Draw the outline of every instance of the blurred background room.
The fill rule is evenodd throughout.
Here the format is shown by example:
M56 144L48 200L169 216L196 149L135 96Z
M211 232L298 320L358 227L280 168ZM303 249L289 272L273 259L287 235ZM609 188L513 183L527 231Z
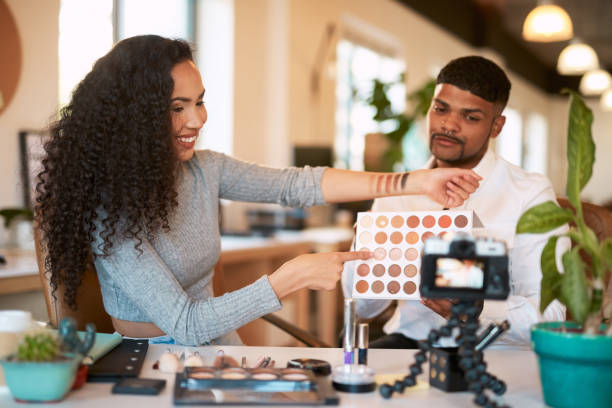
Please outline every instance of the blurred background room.
M612 202L612 160L606 158L612 150L612 87L609 73L612 69L612 3L608 0L554 0L567 12L573 24L572 36L555 42L525 41L522 32L526 17L540 2L532 0L13 0L0 0L0 209L5 221L0 223L0 251L6 262L0 265L0 309L29 309L37 320L48 320L34 253L31 216L32 185L45 128L69 100L72 89L90 69L93 62L124 37L150 33L187 39L192 43L205 86L209 118L198 141L198 148L217 150L245 160L276 167L312 165L375 171L409 170L421 167L429 156L423 118L433 92L432 80L446 61L474 53L494 60L504 68L513 84L503 131L491 144L496 152L517 166L549 176L559 197L565 190L568 96L560 94L563 87L581 91L594 114L593 135L597 148L593 176L583 193L582 200L609 207ZM369 208L369 203L290 210L273 205L221 202L222 257L226 289L236 289L301 253L349 249L355 212ZM342 290L322 293L303 291L286 300L281 315L299 326L333 344L342 322ZM599 59L585 75L558 67L560 52L578 42L590 45ZM251 345L295 345L290 337L258 320L239 330L244 341ZM595 90L584 88L588 74L597 74Z

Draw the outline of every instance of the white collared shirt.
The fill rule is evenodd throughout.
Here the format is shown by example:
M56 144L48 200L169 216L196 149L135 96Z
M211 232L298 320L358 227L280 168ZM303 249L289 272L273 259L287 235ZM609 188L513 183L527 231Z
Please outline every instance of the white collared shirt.
M473 170L482 177L479 188L456 210L473 210L485 227L473 229L472 235L489 237L506 242L509 254L510 296L504 301L486 300L480 318L481 327L507 319L511 326L510 331L497 340L496 345L524 347L530 345L530 328L534 323L544 320L565 320L565 310L561 303L553 301L542 315L539 311L541 272L540 265L540 254L550 235L566 231L565 226L546 234L515 234L516 225L520 216L528 209L545 201L557 201L550 181L541 174L529 173L497 156L489 149ZM399 300L397 309L384 328L386 333L399 332L410 338L417 340L425 339L432 328L438 328L446 324L446 320L417 300ZM442 210L443 206L422 195L408 195L375 199L371 211L401 211ZM357 314L363 317L373 317L387 308L391 300L357 299ZM351 297L355 262L346 262L342 278L344 296ZM569 242L559 239L557 254L569 246ZM439 340L442 346L454 346L454 340L448 338ZM435 160L432 156L423 168L432 168Z

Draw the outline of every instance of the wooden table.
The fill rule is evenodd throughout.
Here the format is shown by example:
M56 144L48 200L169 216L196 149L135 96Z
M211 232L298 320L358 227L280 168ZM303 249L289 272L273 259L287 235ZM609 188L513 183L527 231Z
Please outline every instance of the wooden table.
M38 290L42 288L38 272L38 267L36 261L34 250L18 249L0 249L0 255L3 255L6 261L4 265L0 264L0 295L9 294L20 293Z
M168 347L167 345L150 345L140 377L166 379L167 385L159 396L145 396L115 395L110 393L111 384L97 383L88 383L81 389L70 393L65 400L52 406L60 408L69 407L114 408L171 407L175 375L162 373L152 368L153 364ZM503 402L515 408L545 407L542 396L536 356L532 351L503 350L486 350L485 357L489 371L507 383L508 390L503 397ZM339 393L341 407L367 408L380 407L474 407L472 394L467 392L453 393L445 393L427 384L428 364L423 364L424 372L418 379L424 382L415 388L409 388L401 395L396 394L389 400L385 400L376 392L361 394ZM342 349L322 349L291 347L222 347L226 354L239 360L245 355L249 364L261 356L269 356L276 361L277 367L285 367L287 361L294 358L314 358L326 360L333 366L341 364L343 355ZM414 350L381 350L369 350L370 367L378 374L406 374L408 365L413 362ZM219 346L213 346L194 348L171 346L172 350L198 351L203 357L206 364L212 364ZM0 385L0 407L23 408L23 404L17 403L12 400L7 388Z

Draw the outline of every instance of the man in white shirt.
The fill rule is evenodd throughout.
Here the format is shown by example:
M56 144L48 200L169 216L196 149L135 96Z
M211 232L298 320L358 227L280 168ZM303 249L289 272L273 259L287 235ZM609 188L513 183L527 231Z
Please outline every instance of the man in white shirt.
M473 230L473 236L491 237L505 242L509 252L510 294L506 301L486 300L480 317L481 326L508 319L512 328L496 343L517 346L528 346L530 342L530 326L541 320L564 320L565 310L559 302L553 301L542 315L539 310L541 271L540 256L549 236L559 230L546 234L515 234L516 225L521 214L529 208L545 201L556 199L550 182L545 176L528 172L502 159L489 149L489 141L499 135L506 120L502 113L508 100L511 85L504 71L490 60L475 55L452 60L439 73L432 103L427 117L431 156L424 168L445 167L471 168L482 177L479 188L458 209L473 210L485 227ZM372 348L418 348L417 340L426 339L430 329L442 327L450 316L451 301L446 299L421 299L421 301L401 300L393 315L384 328L386 335L369 343ZM400 196L374 200L372 211L397 211L444 210L441 206L424 196ZM390 300L358 299L356 303L357 315L367 318L374 317L389 306ZM346 263L342 279L345 296L351 297L354 265ZM441 347L454 345L454 339L444 338L440 340Z

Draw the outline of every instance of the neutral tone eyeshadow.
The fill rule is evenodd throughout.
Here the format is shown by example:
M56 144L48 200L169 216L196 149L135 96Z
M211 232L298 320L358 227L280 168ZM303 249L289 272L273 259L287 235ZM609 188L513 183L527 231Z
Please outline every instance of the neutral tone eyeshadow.
M363 280L359 280L356 284L356 288L357 292L361 293L365 293L368 291L369 285L367 281Z
M396 281L392 281L388 283L387 288L388 292L392 294L395 294L399 292L400 288L400 284Z
M376 220L376 225L380 228L385 228L388 224L389 222L387 217L385 216L378 216Z
M422 222L424 227L427 228L432 228L435 224L435 219L433 216L429 215L425 217L424 217Z
M376 281L372 283L372 291L377 294L382 292L384 290L384 286L385 287L383 282L379 280Z
M357 272L359 276L367 276L370 271L370 267L366 264L360 264L357 269Z
M417 269L415 265L411 264L408 264L404 269L404 274L408 277L412 277L416 276L417 272Z
M396 261L400 259L402 255L402 253L401 249L397 248L394 248L389 251L389 258L394 261Z
M392 233L390 237L390 240L392 244L396 245L400 244L403 238L403 236L401 232L396 231Z
M381 264L376 264L373 268L373 274L378 277L382 276L385 272L385 267Z
M420 218L414 215L407 218L407 226L410 228L414 228L418 227L420 223Z
M302 381L308 379L307 375L302 373L292 373L290 374L286 374L281 377L284 379L294 381Z
M443 216L439 218L438 222L439 226L443 228L447 228L450 227L451 223L452 222L450 217L447 215L443 215Z
M399 216L394 216L391 220L391 225L395 228L400 228L403 224L404 220L403 217Z
M368 244L371 242L372 238L372 236L370 232L365 231L361 233L359 237L359 242L363 244Z
M365 228L370 228L373 224L373 219L371 216L367 215L360 219L360 225Z
M415 244L418 242L419 236L416 232L409 232L406 236L406 242L409 244Z
M457 227L462 228L466 227L468 223L468 221L467 217L463 215L460 215L455 218L454 222Z
M375 242L379 244L384 244L387 240L387 235L386 233L381 231L381 232L376 233L375 238Z
M386 256L386 250L383 248L377 248L374 252L374 258L377 260L383 260Z
M199 379L209 379L214 377L214 374L210 372L194 372L190 374L191 379L192 378Z
M242 379L246 378L246 374L242 372L226 372L221 375L221 378L226 379Z
M427 239L435 235L432 232L428 231L422 235L422 240L423 244Z
M401 268L400 266L396 264L392 264L389 268L388 271L389 275L393 277L396 277L400 275L401 273Z
M407 260L412 261L416 260L418 256L418 251L414 248L408 248L405 252L405 256Z
M252 378L258 380L273 380L279 377L276 374L264 372L265 373L256 373L252 374Z
M409 281L404 284L404 292L407 294L413 294L416 290L416 284L413 282Z

